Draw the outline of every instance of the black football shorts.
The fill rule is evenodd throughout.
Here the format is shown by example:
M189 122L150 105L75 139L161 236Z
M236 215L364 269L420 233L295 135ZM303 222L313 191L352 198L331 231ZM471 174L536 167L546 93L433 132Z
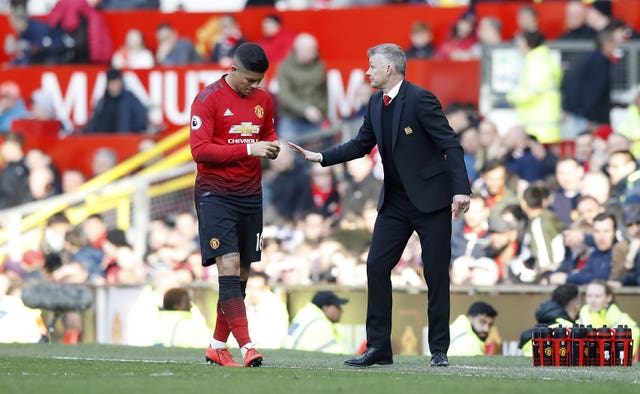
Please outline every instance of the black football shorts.
M199 235L203 266L214 265L216 257L231 253L239 253L242 265L261 260L262 232L263 220L261 208L247 213L246 210L240 210L216 196L211 195L195 196L195 202L199 226Z

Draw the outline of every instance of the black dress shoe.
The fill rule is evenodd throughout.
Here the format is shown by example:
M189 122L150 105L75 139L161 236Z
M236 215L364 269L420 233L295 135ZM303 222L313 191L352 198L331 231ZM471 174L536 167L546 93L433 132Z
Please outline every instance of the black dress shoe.
M393 359L391 355L385 353L379 349L371 347L370 346L361 356L351 359L345 361L345 365L356 367L366 367L371 366L375 364L382 365L389 365L393 364Z
M449 365L448 359L446 354L441 352L440 353L436 353L432 355L430 363L432 367L445 367Z

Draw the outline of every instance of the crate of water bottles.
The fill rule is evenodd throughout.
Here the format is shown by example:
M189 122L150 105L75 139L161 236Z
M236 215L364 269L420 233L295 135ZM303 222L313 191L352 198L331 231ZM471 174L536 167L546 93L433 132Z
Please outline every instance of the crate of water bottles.
M559 326L554 328L540 325L534 328L532 335L533 366L632 366L633 348L632 331L627 325L614 328L604 326L597 328L591 326L577 325L570 327Z

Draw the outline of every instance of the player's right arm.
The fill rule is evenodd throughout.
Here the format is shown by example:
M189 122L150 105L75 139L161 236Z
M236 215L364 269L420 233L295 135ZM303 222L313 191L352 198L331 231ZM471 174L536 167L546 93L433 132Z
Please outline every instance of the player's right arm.
M223 164L238 160L248 156L246 145L228 145L214 144L215 122L215 115L217 108L216 102L209 96L206 100L201 100L202 92L195 99L191 107L190 138L190 145L192 157L196 163L213 164Z

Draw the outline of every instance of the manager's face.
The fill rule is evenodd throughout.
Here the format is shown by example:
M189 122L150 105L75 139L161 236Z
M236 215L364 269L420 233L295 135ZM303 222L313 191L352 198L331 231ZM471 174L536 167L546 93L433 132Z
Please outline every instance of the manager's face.
M369 67L366 72L366 76L370 79L370 83L373 88L384 89L389 79L391 72L391 66L387 60L383 57L379 55L374 55L369 58Z

